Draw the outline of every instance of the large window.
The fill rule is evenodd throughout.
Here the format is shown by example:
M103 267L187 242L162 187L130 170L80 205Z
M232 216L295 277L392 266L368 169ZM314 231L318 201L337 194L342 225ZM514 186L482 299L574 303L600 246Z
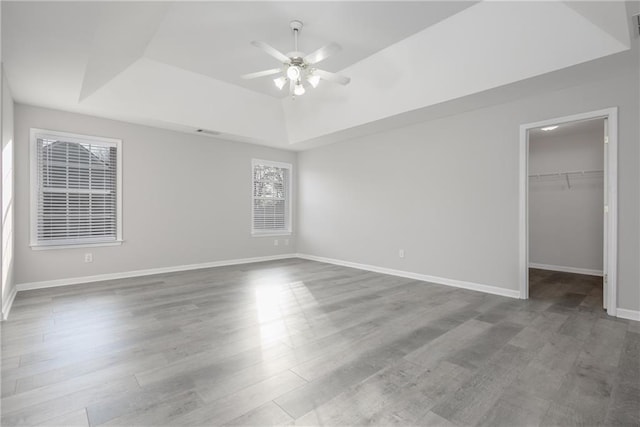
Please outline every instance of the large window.
M53 247L57 246L119 244L121 240L121 141L119 140L36 129L31 129L31 245L35 247Z
M285 234L291 232L291 164L272 162L253 159L252 164L253 187L252 200L252 234Z

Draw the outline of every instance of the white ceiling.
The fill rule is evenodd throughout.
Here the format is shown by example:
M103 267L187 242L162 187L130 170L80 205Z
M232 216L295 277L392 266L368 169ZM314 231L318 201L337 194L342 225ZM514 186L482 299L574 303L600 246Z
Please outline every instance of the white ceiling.
M624 3L612 2L306 2L2 2L2 59L15 101L189 132L201 127L221 132L224 138L292 149L304 149L307 143L434 105L540 75L630 49L628 18ZM325 83L294 101L281 95L268 78L246 81L238 77L245 73L277 67L276 61L249 43L260 39L285 52L291 51L292 40L288 22L296 18L306 23L300 36L300 49L308 53L332 41L342 45L343 50L322 63L322 68L347 74L353 81L344 88Z
M170 5L145 51L146 57L272 96L284 97L287 93L278 91L268 78L253 80L242 80L240 75L281 66L276 60L249 44L254 40L264 41L284 53L293 51L293 40L289 22L293 19L299 19L305 24L299 36L299 50L307 54L333 41L344 47L342 51L322 62L322 68L332 71L339 71L473 4L475 2L420 2L404 3L401 7L391 2L305 2L203 3L179 3Z

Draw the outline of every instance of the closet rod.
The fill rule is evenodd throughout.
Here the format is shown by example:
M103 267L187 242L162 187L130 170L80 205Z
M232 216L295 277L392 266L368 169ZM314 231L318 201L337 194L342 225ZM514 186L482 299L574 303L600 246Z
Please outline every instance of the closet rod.
M604 170L582 170L578 171L569 171L549 173L533 174L529 175L529 177L535 177L537 178L551 176L556 176L560 177L568 175L576 175L576 174L580 175L600 173L604 173Z
M587 170L583 171L569 171L552 173L536 174L529 175L530 178L534 177L538 179L542 177L551 177L564 178L566 181L568 189L572 189L571 188L570 176L578 175L583 176L589 174L599 174L605 172L602 170Z

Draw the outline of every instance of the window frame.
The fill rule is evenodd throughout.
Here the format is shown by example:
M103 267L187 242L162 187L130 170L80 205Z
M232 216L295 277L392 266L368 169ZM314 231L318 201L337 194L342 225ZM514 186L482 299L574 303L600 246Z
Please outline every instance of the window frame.
M251 162L251 179L250 183L251 191L251 196L250 200L251 204L251 223L250 228L252 237L273 236L289 236L292 234L293 224L293 202L292 198L293 190L292 186L293 180L293 165L289 163L272 161L253 158ZM280 230L258 230L254 229L255 219L255 207L254 203L255 199L254 193L255 177L254 173L256 165L261 165L286 169L289 171L288 175L287 192L285 200L287 205L286 210L287 214L286 229Z
M122 232L122 140L118 139L36 128L30 128L30 150L29 154L30 160L30 246L32 250L64 249L88 247L111 246L119 246L123 243ZM38 165L37 138L48 137L74 143L89 143L99 145L116 146L116 239L97 240L84 242L70 239L68 243L57 241L50 243L37 240L38 204Z

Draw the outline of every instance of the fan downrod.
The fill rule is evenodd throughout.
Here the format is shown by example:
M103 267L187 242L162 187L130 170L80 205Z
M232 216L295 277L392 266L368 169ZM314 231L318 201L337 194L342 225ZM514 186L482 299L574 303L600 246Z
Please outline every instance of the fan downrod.
M304 54L298 50L298 36L303 26L302 22L298 20L291 20L290 23L290 27L292 30L294 38L294 51L287 54L291 59L293 63L297 59L301 60ZM300 64L295 64L298 65Z

